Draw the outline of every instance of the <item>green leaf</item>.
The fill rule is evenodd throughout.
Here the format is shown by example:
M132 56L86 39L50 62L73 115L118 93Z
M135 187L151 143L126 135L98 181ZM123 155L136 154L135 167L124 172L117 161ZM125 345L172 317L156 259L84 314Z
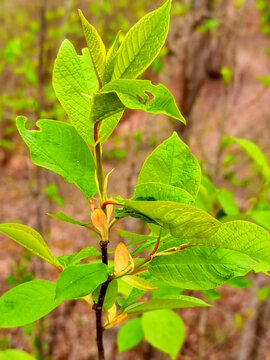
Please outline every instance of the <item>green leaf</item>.
M61 274L56 284L56 298L65 299L74 299L79 298L85 296L89 294L96 288L101 284L107 280L108 274L108 269L106 265L102 263L97 264L87 264L77 265L71 266L65 269Z
M125 238L127 238L131 240L126 246L128 247L129 246L136 245L136 244L150 240L155 240L158 238L155 236L145 235L132 233L124 230L118 229L116 229L120 237Z
M75 184L83 193L87 199L92 197L96 193L95 172L95 164L93 156L87 145L72 126L63 122L48 120L39 120L35 125L41 130L28 130L25 126L27 118L20 116L17 119L17 127L24 141L29 148L32 160L35 164L55 172L60 175L68 182Z
M183 295L172 295L162 298L156 299L152 299L146 302L142 303L136 303L129 306L124 310L125 313L130 314L138 314L144 312L162 309L166 309L187 308L202 307L206 307L210 306L202 300L194 297Z
M136 109L143 110L149 113L163 113L180 121L186 123L178 108L172 95L168 89L164 85L160 84L156 86L152 84L149 80L132 80L120 79L111 82L104 86L101 90L101 94L111 93L112 92L117 94L120 100L127 108L132 109ZM154 98L150 98L149 94Z
M226 215L238 215L239 213L238 205L237 204L232 193L232 192L226 189L220 189L218 190L217 191L217 197L218 201L222 208Z
M103 305L103 309L106 310L110 309L114 304L116 302L118 290L118 284L117 280L112 280L109 284L106 292ZM92 298L95 303L97 304L98 302L101 286L101 284L92 294Z
M82 137L86 142L92 145L94 145L93 126L89 121L91 106L91 99L82 94L86 94L91 97L94 92L98 90L98 82L92 63L88 49L83 49L83 56L78 56L71 42L66 39L63 42L58 53L53 72L53 86L57 97L64 109L67 113L71 122Z
M238 220L224 223L219 228L217 232L210 237L205 239L192 239L189 243L222 248L237 251L247 255L253 260L259 263L253 268L256 271L262 271L260 265L265 267L267 271L270 270L270 234L264 229L250 222Z
M122 280L133 287L134 287L140 290L147 291L152 291L156 289L157 289L157 287L146 280L138 276L132 275L129 275L121 277Z
M261 288L257 291L257 296L260 301L265 301L269 298L270 294L270 288L269 286L265 286Z
M128 79L136 78L145 71L145 69L149 66L159 53L166 39L169 26L169 13L171 4L171 0L168 0L163 6L145 16L128 31L117 53L115 60L115 64L112 79L113 80L121 78Z
M100 141L101 143L105 142L108 138L113 132L115 128L119 122L123 114L123 111L121 111L106 118L106 121L102 121L100 126L99 135Z
M237 276L239 277L232 278L231 280L227 281L227 284L233 287L238 288L246 288L252 285L252 282L245 277L241 276Z
M141 200L154 201L170 201L183 203L187 204L194 205L195 201L193 196L185 190L174 186L155 182L150 182L148 183L144 183L136 186L134 190L134 200L141 201Z
M184 189L185 190L195 197L197 194L200 186L201 178L201 171L197 160L190 152L189 148L179 139L178 135L174 132L172 136L156 148L147 158L143 165L138 178L138 185L145 183L155 182L169 185Z
M144 335L140 318L136 318L131 320L125 324L121 327L117 334L117 341L118 351L121 352L127 351L137 346L143 339Z
M230 85L230 84L232 80L233 74L231 69L227 67L224 66L222 67L220 72L224 83L226 84L224 85Z
M33 229L27 226L15 223L7 223L3 224L0 224L0 232L7 236L16 242L21 245L34 254L56 267L60 265L56 257L52 253L50 249L40 234Z
M190 205L166 201L141 201L123 200L125 206L126 206L145 215L166 229L168 229L173 236L188 239L195 237L199 239L212 236L218 229L221 225L221 223L205 212Z
M171 359L175 359L182 346L185 338L185 327L183 322L181 318L175 313L171 310L160 310L143 314L142 321L142 325L144 333L146 339L151 345L165 353L170 355Z
M106 58L106 64L103 79L103 83L105 84L109 82L110 82L114 69L115 59L120 43L120 37L121 31L119 31L116 36L114 41L111 47L108 51Z
M23 351L14 349L9 349L1 351L0 352L0 360L34 360L37 359L33 356Z
M260 173L261 173L265 180L268 180L270 176L270 170L267 159L266 158L262 151L253 141L245 139L233 137L224 137L223 142L229 141L230 142L234 142L238 144L249 156L254 162L256 165Z
M270 210L253 210L251 214L251 218L259 225L264 227L265 229L270 230Z
M224 249L204 247L197 247L191 247L175 253L171 255L162 256L158 256L153 259L149 265L149 271L151 275L162 281L171 285L193 290L212 289L224 283L230 279L236 276L244 275L250 271L257 263L245 255L238 252ZM175 240L165 245L169 248L178 244Z
M137 289L138 288L133 288L128 296L124 298L122 297L118 297L118 302L121 307L126 307L133 303L134 302L140 299L145 293L145 291ZM121 280L121 278L117 281ZM123 283L125 284L124 281Z
M122 114L125 108L121 101L119 99L117 95L113 93L104 93L106 94L95 93L93 99L93 104L92 109L90 115L90 120L93 122L101 121L106 119L107 122L109 117L118 115L119 117L119 113Z
M7 328L23 326L33 322L41 318L50 312L60 304L62 300L55 300L55 283L42 280L34 280L22 284L13 288L0 297L0 328Z
M47 215L60 221L68 223L75 225L78 225L87 227L90 223L91 222L87 223L83 222L77 220L70 217L66 214L64 212L60 211L59 213L55 214L47 213Z
M79 15L81 19L83 30L85 37L90 53L93 64L97 75L99 79L100 84L102 84L103 75L105 67L106 61L106 50L101 38L100 37L97 31L86 19L82 13L81 10L78 10Z
M100 256L102 254L94 247L90 246L83 249L78 252L72 254L68 256L64 255L60 256L57 258L65 267L78 264L81 261L88 258Z
M216 301L220 299L221 297L221 295L217 290L213 289L208 289L210 290L206 290L205 289L204 294L207 300L212 301Z

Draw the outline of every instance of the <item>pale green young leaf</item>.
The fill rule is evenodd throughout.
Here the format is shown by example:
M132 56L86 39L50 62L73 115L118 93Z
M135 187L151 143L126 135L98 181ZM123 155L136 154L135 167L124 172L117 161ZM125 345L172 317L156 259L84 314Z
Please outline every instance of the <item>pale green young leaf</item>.
M171 4L171 0L167 0L163 6L145 16L128 31L116 55L114 69L112 76L112 80L121 78L126 79L130 79L135 78L142 74L145 70L152 62L156 57L160 51L166 39L169 26L169 15Z
M108 50L106 58L106 64L103 79L103 84L110 82L114 68L115 58L118 49L120 44L120 36L121 32L120 30L117 34L113 43L109 50Z
M33 356L23 351L14 349L6 349L8 350L4 350L0 351L0 360L35 360L37 359Z
M132 304L123 311L128 314L137 314L150 311L164 309L188 308L201 307L206 307L210 306L202 300L194 297L183 295L172 295L161 298L153 299L145 302Z
M198 239L211 237L218 230L221 225L221 223L205 212L190 205L166 201L141 201L123 200L124 205L148 217L166 229L168 229L173 236L185 239L190 239L196 236Z
M232 193L229 190L225 189L218 189L217 192L217 199L223 210L227 215L238 215L239 213L238 205L237 204Z
M120 100L127 108L132 109L136 109L143 110L149 113L162 113L174 118L184 123L186 123L177 106L175 100L169 90L165 86L161 84L157 85L153 85L149 80L136 80L120 79L111 82L105 85L101 90L101 94L111 93L112 92L117 94ZM151 100L150 96L154 97Z
M256 262L246 255L238 252L224 249L198 246L188 248L170 255L162 256L158 256L153 259L149 265L149 270L150 274L159 280L171 285L193 290L208 289L216 288L218 286L237 276L245 275L256 266ZM161 251L165 248L179 245L179 241L175 240L170 242L159 251Z
M137 346L143 339L144 335L140 318L136 318L129 321L123 325L120 329L117 334L117 344L119 352L122 352L127 351Z
M183 322L179 315L168 309L144 313L142 317L142 325L145 337L148 342L154 347L160 350L165 353L170 355L171 359L176 359L177 355L181 348L183 344L185 337L185 327Z
M55 214L47 213L47 215L53 218L63 222L69 223L75 225L86 226L90 225L90 221L89 223L82 222L72 218L63 212L61 210L59 213Z
M17 119L17 127L24 141L29 148L32 160L35 164L55 172L63 177L67 181L74 184L80 189L87 199L92 197L96 192L96 186L94 174L95 172L95 164L93 156L87 145L84 141L78 134L73 126L62 122L50 120L39 120L35 125L41 130L28 130L25 126L27 118L20 116Z
M86 142L92 145L94 144L93 131L93 125L89 121L91 106L91 99L83 95L84 93L91 97L98 89L98 82L92 63L88 49L83 49L82 56L78 56L71 42L66 39L63 42L58 53L55 63L53 73L53 86L57 97L63 107L67 113L71 122L78 132Z
M96 288L101 284L107 280L108 274L108 268L104 263L92 264L88 264L74 265L65 269L61 274L56 284L56 299L72 299L79 298L85 296L89 294Z
M13 240L34 254L56 267L60 265L56 257L52 253L50 249L40 234L33 229L25 225L14 223L7 223L3 224L0 224L0 232Z
M136 186L134 190L134 200L161 201L171 201L194 205L195 201L194 197L184 189L180 188L174 186L156 182L151 182L147 183L144 183Z
M107 288L103 304L103 309L105 310L109 310L115 303L117 298L118 288L118 283L116 279L110 282ZM98 302L101 286L100 284L94 291L92 294L92 298L95 303L97 304Z
M179 138L175 131L172 136L157 147L146 159L140 172L138 179L138 185L151 182L157 182L181 188L189 192L192 196L196 196L198 192L201 180L201 171L197 160L190 152L189 148Z
M0 297L0 328L7 328L23 326L31 323L41 318L49 313L61 303L61 300L55 300L55 283L42 280L33 280L19 285L13 288Z
M82 25L85 37L90 53L93 64L97 75L101 86L102 82L106 61L106 50L102 40L99 35L97 31L86 19L81 11L82 10L78 10Z
M147 291L152 291L156 289L157 289L157 287L146 280L138 276L134 275L128 275L121 277L122 280L133 287L134 287L140 290Z

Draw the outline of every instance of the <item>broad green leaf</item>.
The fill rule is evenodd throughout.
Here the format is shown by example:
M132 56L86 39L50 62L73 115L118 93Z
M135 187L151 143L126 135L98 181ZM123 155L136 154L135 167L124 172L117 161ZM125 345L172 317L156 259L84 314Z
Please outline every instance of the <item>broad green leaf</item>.
M250 271L257 263L246 255L238 252L224 249L205 247L191 247L175 253L171 255L162 256L158 256L153 259L149 265L149 271L151 275L162 281L171 285L193 290L208 289L214 288L226 282L230 279L237 276L244 275ZM165 245L167 247L177 246L177 240Z
M87 199L92 197L96 193L95 172L95 164L93 156L87 145L72 126L63 122L48 120L39 120L35 125L41 130L28 130L25 126L27 118L20 116L17 119L17 127L24 141L29 148L32 160L35 164L55 172L60 175L68 182L75 184L83 193Z
M6 223L4 224L0 224L0 232L7 236L16 242L21 245L34 254L56 267L58 267L60 264L57 259L52 253L50 249L40 234L33 229L27 226L15 223Z
M270 168L267 160L261 149L252 141L251 140L234 137L226 137L223 141L235 142L236 143L245 151L254 162L256 165L260 173L261 173L265 180L269 180L270 174Z
M23 351L14 349L9 349L1 351L0 352L0 360L35 360L37 359L33 356Z
M121 32L120 30L117 34L113 43L109 50L108 50L106 58L106 64L103 79L103 84L110 82L114 69L115 57L120 44L120 36Z
M152 84L149 80L136 80L120 79L111 82L104 86L101 90L101 94L116 93L120 100L127 108L132 109L136 109L143 110L150 113L163 113L180 121L186 123L178 108L172 95L168 89L164 85L160 84L156 86ZM150 96L154 97L151 100Z
M266 230L255 224L245 221L238 220L224 223L219 228L215 234L208 238L202 239L193 239L187 242L194 244L217 247L236 251L249 256L253 260L261 264L262 268L260 268L260 264L258 264L252 268L256 271L262 271L263 268L270 270L270 234Z
M146 302L142 303L136 303L131 305L126 308L124 312L130 314L137 314L150 311L162 309L166 309L187 308L202 307L206 307L210 306L202 300L194 297L183 295L170 295L172 296L167 296L163 298L156 299L152 299Z
M95 122L104 120L108 121L109 117L118 115L122 114L125 108L121 101L119 99L117 95L113 93L107 93L103 94L97 93L93 95L93 104L92 109L90 115L90 121Z
M70 217L66 214L64 212L60 211L59 213L55 214L47 213L47 215L60 221L68 223L75 225L86 226L90 225L90 221L89 223L82 222L77 220Z
M157 289L157 287L146 280L138 276L134 275L126 275L128 276L123 276L121 279L125 282L134 287L140 290L147 291L152 291L156 289Z
M116 55L114 69L112 76L112 80L121 78L126 79L130 79L135 78L142 74L145 70L152 62L156 57L160 51L166 39L169 26L169 13L171 4L171 0L168 0L163 6L145 16L128 31Z
M221 189L217 190L217 199L223 210L227 215L238 215L239 213L238 205L237 204L232 193L229 190L225 189Z
M89 246L91 247L87 247L78 252L72 254L68 256L64 255L60 256L57 258L60 263L65 267L78 264L79 263L83 260L88 258L100 256L101 254L95 247Z
M33 280L17 286L13 288L0 297L0 328L7 328L23 326L33 322L41 318L50 312L60 304L62 300L55 300L55 283L42 280Z
M158 200L163 201L171 201L194 205L195 201L193 196L185 190L174 186L160 183L156 182L151 182L147 183L144 183L136 186L134 192L134 200L141 201L141 200L156 201Z
M99 133L100 142L102 143L106 141L113 132L115 128L119 122L123 114L123 111L122 111L115 114L109 116L106 120L101 122Z
M99 79L100 84L102 84L103 75L105 67L106 61L106 50L101 38L100 37L97 31L86 19L82 13L80 9L79 11L79 15L81 19L83 30L85 37L89 50L94 67L97 75Z
M165 310L161 310L150 312L143 314L142 319L142 325L145 337L148 342L154 347L160 350L165 353L170 355L171 359L175 359L183 344L185 337L185 327L183 322L181 318L174 311L167 309Z
M121 327L117 334L117 344L119 352L122 352L127 351L137 346L143 339L144 335L140 318L136 318L131 320L125 324Z
M251 213L251 218L259 225L264 227L265 229L270 230L270 210L253 210Z
M65 269L61 274L56 284L56 299L72 299L79 298L85 296L89 294L96 288L101 284L107 280L108 274L108 269L106 265L102 263L97 264L87 264L77 265L71 266Z
M83 56L78 56L71 42L66 39L63 42L58 53L53 72L53 86L57 97L63 107L67 113L71 122L78 132L86 142L92 145L94 144L93 130L93 126L89 121L91 106L91 99L82 94L86 94L91 97L94 92L98 90L98 82L92 63L88 49L83 49Z
M161 183L181 188L185 190L195 197L197 194L200 186L201 178L201 171L197 160L190 152L189 148L179 139L178 135L174 132L172 136L156 148L146 159L140 172L138 179L138 185L145 183L154 182Z
M109 310L114 304L116 302L118 290L118 285L117 280L112 280L108 285L104 300L103 307L104 310ZM101 284L92 294L92 298L95 303L97 304L98 302L101 286Z
M173 236L182 238L183 239L189 239L197 236L198 240L202 238L207 238L213 235L221 225L221 223L205 212L190 205L166 201L141 201L123 200L125 206L145 215L166 229L168 229Z

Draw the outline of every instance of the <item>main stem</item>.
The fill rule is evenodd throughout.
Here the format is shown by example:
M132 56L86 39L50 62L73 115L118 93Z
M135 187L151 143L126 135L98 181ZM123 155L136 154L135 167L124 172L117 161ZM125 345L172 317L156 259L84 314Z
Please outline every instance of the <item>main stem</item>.
M101 286L98 302L95 306L96 318L96 331L97 339L96 337L98 352L98 359L101 360L105 360L104 348L103 343L103 332L104 330L102 324L102 310L105 297L108 286L111 280L109 276L106 282L104 282ZM100 243L102 255L102 262L107 265L108 263L108 253L107 249L108 243L110 241L103 242L105 241L101 241Z
M110 275L107 280L101 286L100 292L97 304L93 307L96 313L96 337L98 352L98 360L105 360L105 356L103 342L103 335L104 329L102 325L102 313L103 305L107 289L109 284L111 280ZM95 123L94 132L95 148L94 148L96 164L97 172L97 177L101 204L101 206L104 200L103 197L104 185L104 181L102 163L102 151L100 142L98 140L98 123ZM100 243L102 258L102 263L108 265L108 251L107 249L109 241L107 238L107 240L101 239Z

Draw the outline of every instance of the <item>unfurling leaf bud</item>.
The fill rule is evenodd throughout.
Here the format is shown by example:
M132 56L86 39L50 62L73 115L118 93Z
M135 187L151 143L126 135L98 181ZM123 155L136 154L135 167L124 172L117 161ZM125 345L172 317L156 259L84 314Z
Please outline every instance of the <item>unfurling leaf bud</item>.
M130 256L128 251L127 248L124 243L120 242L117 246L115 251L114 264L115 274L119 274L120 273L128 267L130 260Z
M105 214L102 209L95 209L91 214L91 218L93 226L98 230L101 235L103 241L109 240L108 239L108 225L107 218Z

